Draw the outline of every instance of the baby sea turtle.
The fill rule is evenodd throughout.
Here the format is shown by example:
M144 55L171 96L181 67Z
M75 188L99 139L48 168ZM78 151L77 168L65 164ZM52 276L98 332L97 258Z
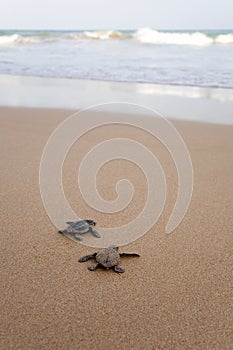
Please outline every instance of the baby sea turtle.
M124 269L123 269L119 266L118 265L120 261L120 258L126 256L131 256L138 257L141 255L134 253L119 253L118 250L119 248L115 246L111 246L109 247L89 255L83 257L79 259L79 262L86 262L86 261L91 259L95 259L95 262L91 264L88 268L91 271L95 270L99 265L100 265L107 269L113 268L115 272L122 273L124 272Z
M89 232L91 232L96 238L100 238L101 237L97 230L96 230L92 227L96 225L96 222L88 219L89 220L83 220L72 222L70 221L66 222L68 225L65 229L57 231L60 233L65 234L72 236L76 239L78 240L82 240L82 234Z

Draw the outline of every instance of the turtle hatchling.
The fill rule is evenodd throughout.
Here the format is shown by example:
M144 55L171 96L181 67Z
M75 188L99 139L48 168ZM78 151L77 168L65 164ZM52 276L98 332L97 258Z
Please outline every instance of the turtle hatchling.
M63 230L59 230L58 232L66 235L69 235L76 239L80 241L83 239L82 236L84 234L88 232L90 232L92 233L94 237L99 238L101 237L98 231L94 228L92 227L96 225L96 222L88 219L89 220L83 220L71 222L71 221L66 222L68 226L64 229Z
M130 256L139 257L140 255L136 253L119 253L119 248L115 246L111 246L109 247L89 255L83 257L79 259L79 262L85 262L91 259L95 259L95 262L88 266L88 269L91 271L95 270L98 266L102 266L106 269L108 269L112 268L115 272L122 273L126 271L118 265L121 259L121 257L125 257Z

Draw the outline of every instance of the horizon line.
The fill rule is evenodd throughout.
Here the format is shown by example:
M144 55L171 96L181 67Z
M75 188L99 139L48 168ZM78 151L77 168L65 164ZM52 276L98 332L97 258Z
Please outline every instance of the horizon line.
M133 31L141 29L148 28L153 30L162 31L170 30L174 31L175 30L179 31L184 30L182 31L193 30L191 31L197 30L204 31L204 30L208 31L221 30L232 30L233 32L233 28L156 28L145 26L144 27L132 28L91 28L78 28L80 29L74 28L67 29L63 28L0 28L0 31L7 31L7 30L11 31L15 30L16 31L34 31L85 31L130 31L128 30Z

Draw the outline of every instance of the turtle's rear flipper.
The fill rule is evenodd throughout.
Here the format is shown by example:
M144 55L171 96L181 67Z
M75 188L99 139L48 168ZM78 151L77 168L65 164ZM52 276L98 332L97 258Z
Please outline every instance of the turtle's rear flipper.
M81 235L77 233L75 233L74 236L74 238L80 241L83 239Z
M89 229L92 234L97 238L100 238L101 236L97 230L92 227L89 228L91 229Z
M124 269L116 265L117 266L113 266L115 267L113 268L115 272L119 273L123 273L126 271Z
M91 271L93 271L98 267L99 263L98 262L94 262L94 263L88 266L88 269Z
M85 262L95 257L97 253L95 253L93 254L87 255L79 259L79 262Z
M120 256L123 257L128 257L130 256L133 257L131 256L136 257L140 257L140 255L136 253L120 253Z

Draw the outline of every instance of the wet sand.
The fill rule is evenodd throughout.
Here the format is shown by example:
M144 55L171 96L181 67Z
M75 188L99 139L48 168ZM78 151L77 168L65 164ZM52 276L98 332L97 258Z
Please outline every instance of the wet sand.
M233 126L178 121L172 122L183 137L189 149L194 169L194 188L192 200L187 214L178 228L170 235L165 234L165 226L175 200L177 191L177 181L175 168L165 150L151 137L138 130L124 130L120 127L100 129L97 134L90 132L82 138L77 146L73 147L64 166L64 189L71 205L83 217L95 218L100 227L108 227L127 222L139 213L145 199L145 181L142 174L134 165L119 160L105 166L97 180L101 194L107 199L115 198L114 183L123 176L131 179L136 188L134 198L130 206L116 215L106 215L94 211L83 202L76 184L76 167L88 148L106 137L122 137L131 134L134 139L145 144L158 156L164 169L168 184L168 192L165 210L154 228L144 236L121 250L140 253L140 258L121 260L126 272L120 275L113 272L99 269L93 273L87 270L87 264L79 264L78 258L94 250L69 240L58 233L45 212L40 196L38 174L40 160L44 146L55 127L72 113L67 110L9 108L1 107L0 112L1 136L1 257L1 349L149 349L212 349L230 349L232 345L232 273L233 269L232 258L233 224L232 206L233 188L233 137Z

